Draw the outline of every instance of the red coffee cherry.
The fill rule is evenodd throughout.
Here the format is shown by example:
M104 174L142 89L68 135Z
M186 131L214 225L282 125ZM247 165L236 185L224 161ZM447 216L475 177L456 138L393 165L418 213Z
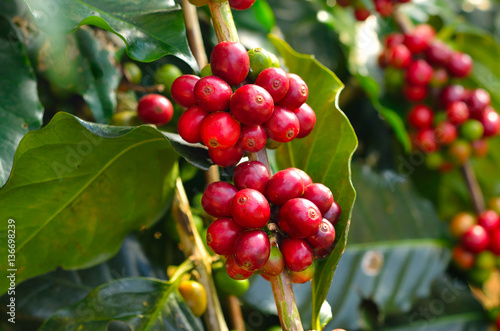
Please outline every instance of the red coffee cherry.
M462 270L468 270L472 268L474 264L475 260L476 254L473 253L467 250L461 246L455 246L452 252L452 261L455 266Z
M470 113L472 118L478 119L481 117L482 113L491 102L491 98L488 92L483 89L479 88L471 91L471 92L467 100L467 104L469 107Z
M500 118L498 114L492 107L488 106L489 107L486 107L480 119L479 119L483 125L484 129L483 137L489 137L497 135L500 131Z
M237 265L232 255L228 256L225 264L225 268L228 275L232 278L237 280L241 280L248 279L253 273L253 271L248 271L244 269Z
M306 102L309 94L307 85L299 75L288 73L287 75L289 82L289 88L284 98L281 99L277 104L288 109L293 110L299 108L302 104Z
M463 247L470 251L474 253L479 253L483 251L488 248L490 242L488 234L486 230L482 226L478 225L474 225L465 232L462 238L462 243Z
M327 212L330 208L334 200L333 195L330 189L324 185L320 183L315 183L309 185L305 187L302 197L314 203L318 208L322 214Z
M296 115L291 111L279 106L275 106L274 111L272 115L268 121L264 124L268 137L278 142L285 143L291 141L296 138L299 132L300 128L300 124L298 119Z
M283 239L280 248L281 252L282 252L285 265L289 270L297 272L304 270L308 267L313 263L314 255L312 250L305 240L297 238L288 237Z
M158 126L164 125L170 121L173 115L173 107L171 103L168 99L161 95L155 94L149 94L144 96L139 100L137 108L137 112L138 116L143 122L148 123L154 124Z
M224 112L215 112L207 116L203 122L200 131L203 143L208 147L214 149L220 149L222 150L227 149L235 145L239 138L241 129L240 127L240 123L235 120L231 114Z
M300 174L293 169L289 168L279 171L273 175L268 182L266 187L266 191L265 195L270 202L278 205L282 205L287 201L291 199L300 197L304 192L304 183Z
M398 45L403 44L404 39L404 35L396 32L397 33L391 33L387 35L384 39L384 42L383 42L386 48L390 48L395 46Z
M276 276L280 274L283 271L284 267L284 261L283 256L280 250L275 246L271 246L271 249L269 258L267 262L260 270L261 273L269 277Z
M392 15L394 8L394 3L390 0L374 0L375 10L379 13L381 17L388 17Z
M448 63L447 68L450 74L453 76L462 78L468 76L472 70L473 63L471 57L467 54L459 52L455 52L451 54Z
M269 239L266 233L261 230L248 230L240 233L235 243L235 252L233 256L236 263L245 270L252 271L259 269L265 265L269 258L271 248Z
M432 110L427 106L422 104L418 104L414 106L409 112L407 117L409 124L413 127L417 129L423 129L431 127L434 119L434 114Z
M209 148L208 151L210 157L214 164L223 167L231 167L237 165L239 161L240 161L244 154L244 150L235 144L234 146L224 150Z
M274 109L274 103L270 94L263 88L257 85L251 84L247 84L237 89L231 98L230 105L230 110L236 119L243 124L251 126L254 125L258 125L268 121L272 114Z
M208 185L203 194L201 202L204 210L210 215L214 217L231 217L231 202L234 196L238 191L236 187L230 183L219 181L220 182L215 182Z
M236 167L234 171L233 176L234 185L240 190L244 189L249 188L256 190L265 195L265 190L270 176L269 172L265 165L258 161L248 161L240 164Z
M270 206L263 194L256 190L252 189L242 189L235 195L231 203L231 213L236 223L245 228L250 229L259 229L265 226L269 220L270 216Z
M186 141L190 143L198 143L202 141L201 134L201 127L204 119L210 114L198 106L193 106L188 109L180 116L177 127L179 135Z
M423 100L427 97L428 93L428 87L424 85L418 85L406 84L404 87L403 91L405 98L411 101L415 102L419 102Z
M188 108L196 105L196 100L194 94L194 87L200 78L200 77L193 75L182 75L174 80L171 89L171 95L175 102L179 104L181 107Z
M452 52L450 48L445 44L439 41L435 40L430 43L425 53L427 61L432 64L438 66L446 66L450 58Z
M487 140L483 139L481 139L471 142L472 151L475 156L479 158L481 158L485 157L488 153L489 149L489 145Z
M299 198L295 198L286 202L280 209L278 215L278 224L280 228L292 237L303 238L316 234L322 220L322 216L316 205L307 199Z
M297 117L299 122L299 132L296 138L303 138L310 134L315 126L316 120L316 115L314 111L308 104L304 103L303 105L293 111Z
M436 126L434 130L434 134L436 141L440 144L444 145L448 145L455 141L456 140L458 136L458 132L456 126L449 122L445 121L440 123Z
M267 134L263 126L261 125L250 126L242 125L241 130L240 137L238 143L237 143L239 147L248 152L253 153L257 152L261 150L265 147L267 140Z
M427 85L431 81L433 74L433 70L431 66L424 60L416 60L409 65L406 72L406 80L409 84L414 85Z
M440 101L442 106L446 108L448 105L454 102L459 101L465 101L467 94L466 90L465 89L462 85L451 85L446 87L441 91L440 96Z
M311 265L304 270L299 272L291 271L289 271L290 279L292 283L298 284L302 284L307 282L311 280L313 277L315 273L315 264L314 261Z
M286 73L283 69L271 67L263 70L258 76L256 80L256 84L264 88L272 97L275 103L281 100L287 94L289 87L289 81L288 77Z
M292 167L293 168L288 168L292 170L293 170L299 174L302 179L304 184L304 188L309 185L313 183L313 182L310 176L304 171L300 169Z
M464 102L460 101L456 101L451 103L446 107L446 112L449 122L455 125L459 125L463 123L469 118L470 114L468 106Z
M200 107L209 112L223 111L228 109L230 100L232 93L231 87L223 80L221 78L213 76L207 76L200 79L196 84L194 88L194 94L196 101Z
M355 8L354 13L356 20L360 21L364 21L370 16L370 12L368 9L364 8Z
M429 45L430 41L432 40L435 35L434 29L429 25L425 24L421 24L416 27L411 33L405 34L404 43L413 54L416 54L425 51Z
M341 209L339 205L336 201L333 201L332 205L326 213L322 214L323 218L326 219L331 222L334 227L338 222L340 218L341 214Z
M396 68L405 68L409 66L411 62L412 57L411 53L405 45L400 44L387 49L387 58L389 65L390 65Z
M486 231L490 232L494 230L495 229L500 228L500 216L493 210L485 210L478 215L478 224L482 226Z
M333 226L327 219L323 219L316 233L312 235L305 238L305 239L313 250L325 249L330 247L334 244L336 234Z
M447 69L441 68L443 67L434 68L433 75L429 84L433 87L438 88L440 88L446 85L448 85L447 84L449 80L449 76L446 70Z
M418 132L414 139L414 145L419 149L426 153L430 153L435 152L438 148L440 146L438 146L434 132L432 129L425 129L418 131Z
M229 0L230 7L233 9L238 10L245 10L249 8L254 4L256 0Z
M249 71L250 65L249 57L247 51L243 45L237 42L228 41L224 41L217 44L212 51L210 58L210 64L213 75L221 78L226 81L230 85L238 85L245 79Z
M223 255L232 255L234 252L234 244L239 234L246 229L237 224L233 219L229 218L219 218L210 224L207 230L207 234L206 238L207 244L216 254Z
M489 248L495 255L500 256L500 229L498 228L491 233L490 241L490 245Z

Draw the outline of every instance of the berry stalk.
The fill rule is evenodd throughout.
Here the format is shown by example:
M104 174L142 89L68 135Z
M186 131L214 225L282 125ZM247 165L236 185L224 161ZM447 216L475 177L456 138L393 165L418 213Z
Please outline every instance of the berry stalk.
M479 185L472 167L471 168L470 162L467 161L462 165L461 170L462 174L466 182L468 190L472 199L473 204L476 214L479 214L485 210L485 203L483 195Z
M287 271L283 271L278 276L270 277L271 284L281 325L284 330L296 330L301 331L303 330L298 309L296 305L291 282L290 277ZM208 3L212 18L212 22L219 42L226 41L233 41L237 42L239 39L228 1L215 1L209 0ZM249 159L261 161L266 167L271 175L272 173L268 160L267 151L264 149L256 153L250 153ZM279 235L275 233L275 240L279 242Z

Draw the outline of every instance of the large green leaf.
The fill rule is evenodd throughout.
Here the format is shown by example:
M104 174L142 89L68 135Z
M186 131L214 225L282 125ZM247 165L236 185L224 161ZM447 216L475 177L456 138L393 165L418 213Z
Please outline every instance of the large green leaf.
M177 170L177 155L172 146L182 153L199 157L192 163L204 164L206 150L195 146L183 145L177 135L163 133L149 126L131 127L115 127L84 122L69 114L58 113L47 126L40 130L29 132L22 140L15 154L14 167L10 179L0 193L0 219L14 219L16 223L16 254L17 282L49 271L58 266L68 269L82 268L94 265L107 259L117 251L123 238L132 230L150 226L165 212L172 197ZM0 227L0 237L7 238L7 221ZM0 283L4 292L7 288L7 279L3 276ZM7 244L0 246L0 255L7 255ZM6 260L1 262L2 270L8 269Z
M408 312L415 299L428 296L434 280L442 275L448 264L450 255L449 244L444 238L444 224L438 218L430 203L418 196L408 180L401 182L398 176L391 172L377 173L366 167L354 166L353 171L353 180L358 192L356 204L352 215L353 225L350 230L348 244L344 255L340 262L327 298L333 309L333 319L329 326L341 327L351 330L361 329L365 325L377 326L377 321L383 321L384 315ZM370 314L376 315L371 321Z
M20 32L4 17L0 15L0 134L0 187L5 184L11 172L15 151L22 137L30 130L39 128L42 122L43 110L38 97L36 80Z
M357 145L357 140L353 130L345 115L341 112L337 105L338 94L344 86L335 75L311 56L299 54L291 49L289 45L275 37L270 38L284 59L289 71L300 75L308 85L309 91L308 104L315 110L317 118L316 127L310 135L303 139L297 139L277 150L277 161L280 168L295 167L302 169L308 173L314 181L322 183L330 188L336 200L342 208L342 216L336 227L339 239L334 250L328 259L318 263L316 273L312 283L313 328L320 329L319 315L321 306L326 297L326 291L329 287L337 264L344 250L346 242L351 212L355 197L355 192L350 179L350 162Z
M73 31L82 25L93 25L114 33L124 40L127 45L127 54L132 58L139 61L148 62L153 61L165 55L174 55L182 59L193 68L198 68L187 44L182 11L174 0L158 0L143 2L131 0L109 0L105 1L93 0L82 0L78 1L64 0L53 1L35 0L25 0L33 15L35 22L39 27L51 30L57 29L67 32Z
M50 331L76 329L80 330L107 331L110 325L126 327L130 330L148 331L153 330L203 330L201 322L193 316L190 310L175 291L176 287L173 283L146 278L125 278L110 282L95 289L83 300L69 307L56 312L40 329Z

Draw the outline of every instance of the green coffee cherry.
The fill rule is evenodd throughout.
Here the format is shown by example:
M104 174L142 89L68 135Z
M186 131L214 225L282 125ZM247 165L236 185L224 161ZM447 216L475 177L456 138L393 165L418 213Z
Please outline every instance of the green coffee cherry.
M279 62L276 56L270 52L269 52L262 48L249 49L248 53L250 61L250 70L248 76L249 80L255 81L258 75L265 69L272 67L279 67Z
M230 277L227 273L224 268L220 268L215 271L215 275L214 279L216 287L220 291L224 294L229 295L241 296L249 289L250 284L248 279L242 280L236 280Z
M495 254L490 251L486 250L478 254L475 261L475 266L480 269L485 270L492 270L495 268L496 264L496 258Z
M425 160L425 164L428 168L432 170L436 170L440 168L443 164L445 162L444 158L442 154L438 152L433 152L435 153L428 154Z
M111 119L111 125L120 126L137 126L143 124L143 123L138 117L137 112L133 111L123 111L114 114Z
M385 71L385 82L386 84L388 89L393 92L400 91L401 87L404 83L405 77L404 71L403 70L391 67L387 67Z
M155 73L154 78L156 84L160 84L164 85L166 94L170 96L171 87L175 79L182 75L182 71L176 66L172 64L165 64L158 69Z
M469 119L464 123L463 124L460 129L460 133L463 138L470 141L474 141L479 139L483 136L484 128L481 122L477 120L473 119Z
M210 63L208 63L201 69L200 74L201 77L212 76L213 74L212 72Z
M132 62L128 62L123 65L123 68L124 74L128 81L136 85L140 85L142 78L142 73L141 69L134 63Z

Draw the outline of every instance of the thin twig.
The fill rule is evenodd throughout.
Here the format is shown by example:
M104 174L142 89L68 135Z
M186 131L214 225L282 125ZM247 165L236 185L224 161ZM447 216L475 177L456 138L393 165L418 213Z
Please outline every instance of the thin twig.
M465 181L472 200L475 211L478 214L485 210L485 203L483 195L480 187L478 183L473 169L468 160L461 166L461 171Z
M186 27L186 31L189 44L191 50L196 60L200 70L208 63L208 61L204 46L200 27L197 14L196 6L192 5L188 0L182 0L182 5L184 18Z

